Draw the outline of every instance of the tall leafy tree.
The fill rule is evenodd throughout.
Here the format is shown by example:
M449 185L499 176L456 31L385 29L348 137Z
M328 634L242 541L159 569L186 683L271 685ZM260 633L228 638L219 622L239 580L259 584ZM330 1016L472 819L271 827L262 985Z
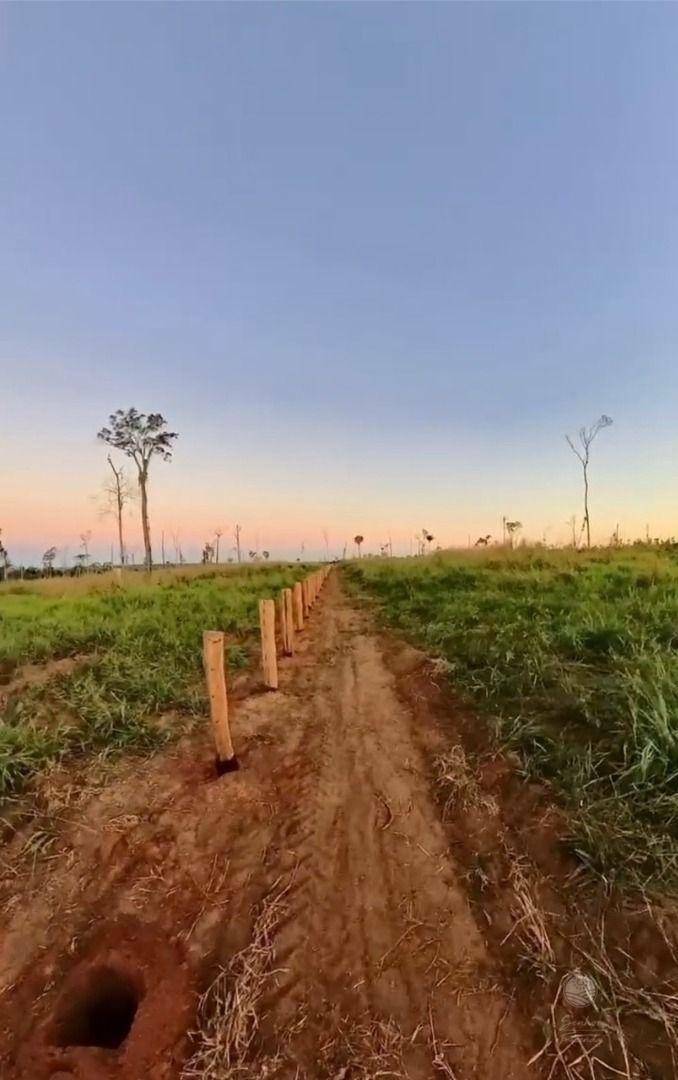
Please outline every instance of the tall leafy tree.
M142 528L145 552L145 565L148 570L152 569L153 562L148 509L148 483L150 463L155 456L167 461L171 461L173 445L179 433L167 431L167 422L160 413L141 414L134 407L126 410L118 410L109 417L109 424L98 431L98 438L132 459L136 465L139 485Z

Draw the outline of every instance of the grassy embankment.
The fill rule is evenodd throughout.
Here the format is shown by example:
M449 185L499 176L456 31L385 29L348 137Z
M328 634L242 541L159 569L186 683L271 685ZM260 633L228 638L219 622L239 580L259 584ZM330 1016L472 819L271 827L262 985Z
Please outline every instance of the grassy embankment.
M352 582L378 600L385 621L403 631L430 653L445 659L453 685L493 719L500 742L519 751L526 774L551 781L570 810L572 847L587 864L610 880L622 878L642 885L678 885L678 553L668 550L597 550L581 553L526 549L513 552L445 553L421 559L363 560L347 568Z
M305 571L303 565L156 572L149 581L143 574L127 573L122 588L113 575L0 586L0 696L19 665L81 655L86 660L71 672L55 675L46 682L12 694L0 718L0 799L18 790L36 773L68 754L84 750L115 751L127 748L153 748L172 738L183 726L179 719L173 724L158 725L157 716L170 710L188 717L204 710L205 701L201 669L202 630L221 629L233 636L228 655L231 668L248 664L248 645L258 628L258 599L289 585Z

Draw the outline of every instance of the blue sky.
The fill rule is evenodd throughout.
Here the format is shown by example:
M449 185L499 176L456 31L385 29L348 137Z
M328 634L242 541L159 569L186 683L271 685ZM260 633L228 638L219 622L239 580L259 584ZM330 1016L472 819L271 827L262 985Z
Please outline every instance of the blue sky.
M213 524L235 522L276 551L318 547L323 526L336 546L359 530L375 548L390 530L404 551L414 530L426 525L445 543L496 530L502 514L520 518L531 535L566 536L566 518L579 511L579 477L562 435L606 411L616 422L595 447L593 529L602 540L620 520L626 532L676 532L678 183L678 9L656 4L158 4L6 5L0 10L0 516L10 550L28 559L54 541L66 548L88 526L104 551L112 527L97 518L92 497L105 471L104 456L93 435L112 409L130 404L164 412L181 435L172 466L160 466L154 478L155 531L180 527L196 550Z

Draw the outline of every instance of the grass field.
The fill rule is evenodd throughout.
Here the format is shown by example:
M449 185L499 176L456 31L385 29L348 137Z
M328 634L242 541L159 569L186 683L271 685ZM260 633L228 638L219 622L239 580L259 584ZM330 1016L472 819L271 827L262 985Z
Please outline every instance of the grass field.
M652 549L601 550L583 553L525 549L513 552L454 554L443 553L422 559L361 560L347 569L354 586L377 600L384 619L443 661L455 688L464 693L495 722L499 742L518 751L526 774L551 781L570 811L573 847L586 863L609 880L632 880L635 884L676 887L678 873L678 552Z
M203 710L205 702L201 668L202 630L221 629L230 634L229 667L242 667L248 663L250 643L258 629L258 598L271 595L304 574L303 565L196 571L163 571L146 580L145 575L129 573L122 588L113 575L10 585L0 588L0 694L10 685L6 707L0 711L0 797L13 793L44 767L70 753L86 750L116 751L127 747L148 748L161 744L182 730L181 718ZM21 665L79 656L84 661L68 671L11 694L11 683ZM157 716L170 710L178 714L175 723L158 725Z

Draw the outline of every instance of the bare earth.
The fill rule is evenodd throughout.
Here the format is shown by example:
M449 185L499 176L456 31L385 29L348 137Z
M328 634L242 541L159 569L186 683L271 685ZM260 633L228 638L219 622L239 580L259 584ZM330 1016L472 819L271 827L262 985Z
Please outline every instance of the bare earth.
M438 688L430 665L417 651L376 633L369 614L351 605L332 574L291 659L282 661L279 693L254 692L236 704L231 720L241 771L215 779L208 726L161 755L109 767L102 780L95 766L59 771L41 797L43 811L6 842L0 873L0 1077L27 1080L168 1080L183 1077L408 1077L506 1080L549 1075L548 1054L527 1065L544 1044L543 1018L554 994L533 972L521 977L519 955L531 946L513 868L524 865L529 892L556 921L570 919L555 884L573 870L555 842L560 820L539 791L516 782L510 764L493 755L476 777L457 757L459 787L455 801L435 780L439 756L464 737L473 744L473 721ZM200 1052L198 996L224 968L226 990L236 988L228 1054L208 1072ZM101 999L105 1026L120 1024L120 1046L104 1046L90 1003ZM650 936L641 951L663 965L662 944ZM563 941L553 935L553 968L567 959ZM654 1076L671 1076L658 1049Z

